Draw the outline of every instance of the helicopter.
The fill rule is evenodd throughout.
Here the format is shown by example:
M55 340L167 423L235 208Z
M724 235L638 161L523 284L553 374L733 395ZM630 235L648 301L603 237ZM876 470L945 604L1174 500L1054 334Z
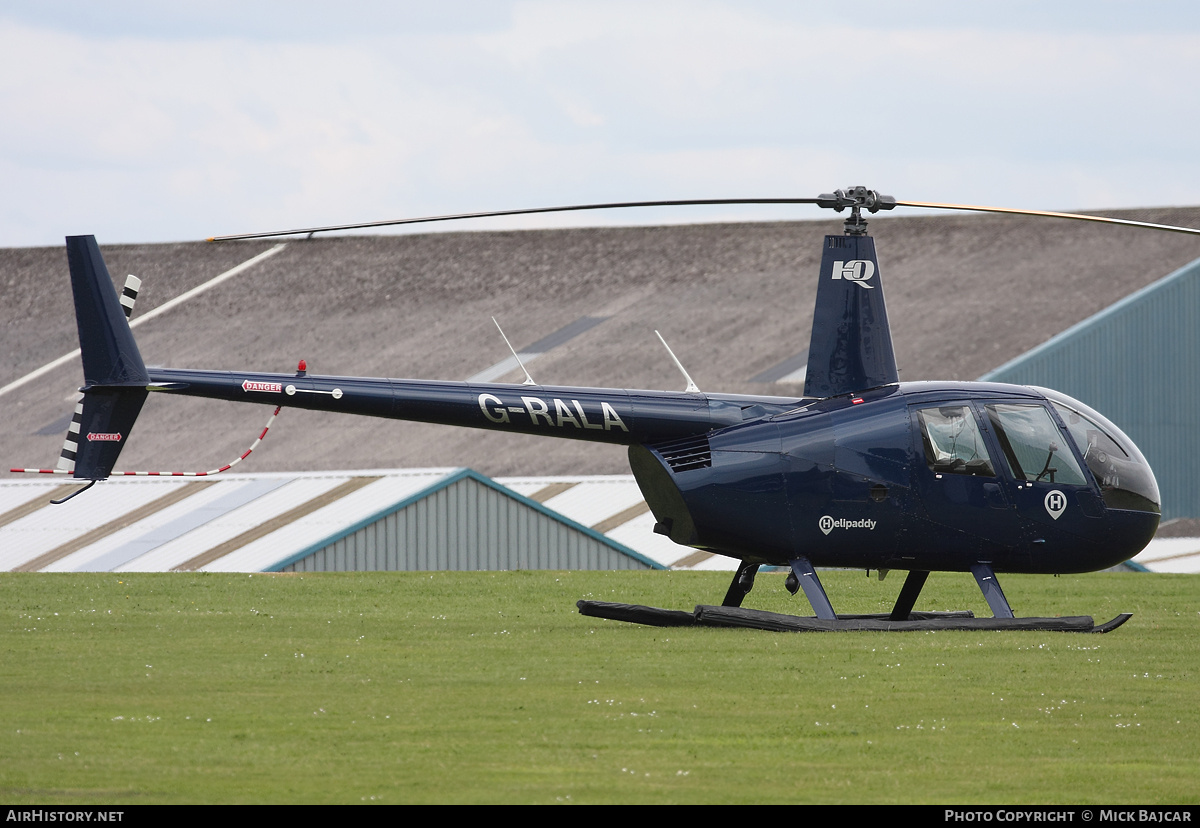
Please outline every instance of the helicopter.
M577 606L584 615L662 626L706 625L798 630L1039 629L1104 633L1129 619L1127 612L1102 625L1085 615L1062 618L1015 617L996 573L1066 574L1106 569L1131 558L1155 536L1162 502L1153 472L1133 441L1098 411L1051 389L978 382L899 382L878 257L863 214L906 207L1019 214L1118 224L1195 234L1200 230L1090 215L906 201L858 185L814 198L627 202L459 214L209 238L213 242L497 216L635 207L734 204L810 204L848 214L841 235L825 235L803 395L796 397L703 393L671 352L688 385L683 392L538 385L529 376L520 384L309 375L303 362L294 374L145 367L128 323L131 297L119 298L94 236L66 238L85 383L58 469L12 469L65 474L88 484L64 500L109 477L146 398L151 392L362 415L623 445L635 479L656 521L654 531L677 543L740 560L721 606L699 606L692 612L583 600ZM908 573L891 613L849 616L836 613L816 571L819 566ZM913 609L929 574L935 572L971 572L994 616L978 619L968 612L918 612ZM780 615L740 607L762 566L786 569L788 592L803 591L816 617Z

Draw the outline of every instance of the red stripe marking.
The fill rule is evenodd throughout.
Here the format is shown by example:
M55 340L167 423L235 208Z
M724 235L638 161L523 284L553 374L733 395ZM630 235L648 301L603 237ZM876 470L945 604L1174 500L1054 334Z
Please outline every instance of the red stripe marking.
M110 473L113 476L207 476L228 470L236 463L250 455L256 447L265 437L273 420L282 410L282 405L278 405L274 411L270 419L255 442L238 459L215 470L200 472L177 472L155 471L148 472L128 471L116 471ZM72 470L11 468L9 473L69 474ZM77 412L81 407L77 405Z

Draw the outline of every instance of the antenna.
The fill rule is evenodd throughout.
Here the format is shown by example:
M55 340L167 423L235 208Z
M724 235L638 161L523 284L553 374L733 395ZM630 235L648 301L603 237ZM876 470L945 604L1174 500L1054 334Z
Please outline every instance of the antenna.
M687 382L687 386L684 393L700 392L700 390L659 332L655 329L656 334L668 352L677 367L683 375Z
M526 385L534 385L538 384L533 379L525 367L519 356L509 341L495 317L491 317L493 321L517 363L525 374L526 380L521 384Z

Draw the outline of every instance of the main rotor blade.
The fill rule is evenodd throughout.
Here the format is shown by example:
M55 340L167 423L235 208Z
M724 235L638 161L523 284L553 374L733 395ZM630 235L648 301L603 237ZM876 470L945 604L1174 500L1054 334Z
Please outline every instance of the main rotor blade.
M982 212L1068 219L1113 224L1200 235L1200 229L1191 228L1091 215L997 207L962 205L896 200L898 206Z
M765 198L669 200L602 203L453 214L315 227L278 231L224 235L209 237L210 242L254 239L295 235L311 235L316 233L481 218L627 208L650 207L743 205L780 205L811 204L838 209L830 202L831 196L813 198ZM998 207L895 200L894 204L886 207L897 206L1057 218L1094 222L1200 235L1200 229L1092 215Z
M606 203L454 214L317 227L279 231L225 235L210 237L206 241L231 241L356 229L480 218L577 211L642 207L729 205L816 204L820 200L816 198L750 198L746 199L712 199L651 201Z

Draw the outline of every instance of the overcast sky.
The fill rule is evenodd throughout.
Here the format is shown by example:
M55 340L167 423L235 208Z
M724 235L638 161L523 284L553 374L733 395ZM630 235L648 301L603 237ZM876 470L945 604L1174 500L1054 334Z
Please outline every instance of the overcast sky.
M0 6L0 246L56 245L69 234L94 233L102 243L190 240L217 234L452 212L637 199L812 196L859 182L904 199L1068 210L1200 204L1200 2L800 2L612 0L441 2L97 2L5 0ZM815 207L782 210L648 211L518 219L471 225L512 227L755 218L816 218Z

